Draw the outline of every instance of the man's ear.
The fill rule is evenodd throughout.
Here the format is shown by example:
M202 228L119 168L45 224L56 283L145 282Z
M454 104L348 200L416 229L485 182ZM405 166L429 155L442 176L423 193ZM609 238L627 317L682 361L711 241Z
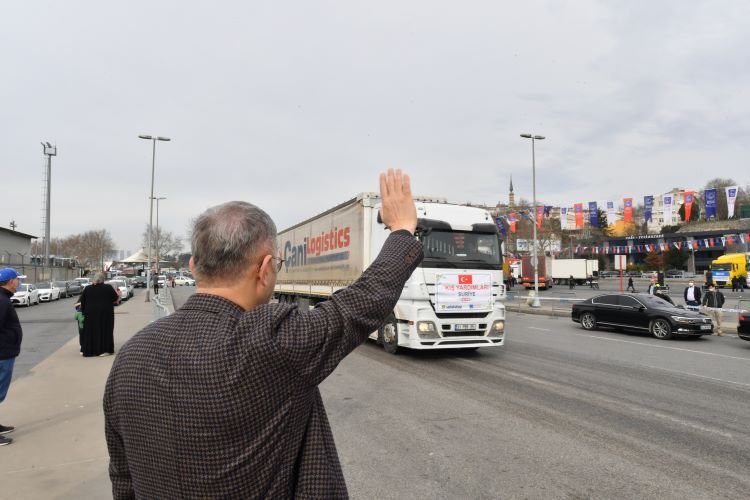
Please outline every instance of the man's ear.
M273 260L271 255L266 255L263 259L260 265L258 273L258 277L259 283L264 289L269 285L271 276L273 272L272 265L273 267Z
M188 266L191 273L192 274L194 275L195 274L194 269L194 260L192 256L191 256L189 260L189 266Z

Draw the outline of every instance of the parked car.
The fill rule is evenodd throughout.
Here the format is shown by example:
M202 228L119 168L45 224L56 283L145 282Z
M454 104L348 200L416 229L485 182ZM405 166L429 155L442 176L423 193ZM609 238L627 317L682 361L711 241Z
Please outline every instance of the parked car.
M133 284L134 288L146 288L147 286L146 277L144 276L137 276L133 278Z
M124 280L118 279L116 280L110 280L108 283L115 287L119 288L119 297L122 302L127 301L130 297L130 292L128 288L127 284Z
M602 294L572 305L572 320L580 323L585 330L594 330L601 326L614 328L649 332L659 339L669 339L675 336L698 336L713 334L713 324L710 317L702 313L687 310L681 307L673 305L655 296L643 293L634 294Z
M55 301L60 299L61 289L52 282L42 282L35 285L38 290L38 296L40 301L48 302Z
M128 290L128 298L130 298L134 296L134 286L132 278L127 277L123 276L121 276L117 278L117 279L125 282Z
M60 298L67 298L71 296L71 294L69 291L69 285L67 281L56 281L55 280L54 285L60 289Z
M644 271L646 272L642 272L640 277L643 278L649 279L653 277L654 278L658 277L657 276L657 271Z
M11 299L11 303L15 305L24 305L28 307L34 304L40 304L38 289L32 284L20 284Z
M746 312L739 314L737 330L739 337L744 340L750 341L750 314Z
M72 280L67 282L67 288L69 296L74 296L79 295L82 293L83 287L78 281Z
M640 278L642 274L641 272L637 271L629 271L624 274L628 277L633 277Z
M175 279L175 284L181 286L195 286L195 280L186 276L177 276Z
M91 280L89 278L85 278L81 277L82 278L75 278L75 281L79 282L83 288L91 284Z
M665 272L665 277L668 278L683 278L684 276L684 271L676 269L670 269Z
M599 271L599 275L601 278L618 277L619 277L620 273L620 271L614 270L607 270L603 271Z
M118 284L113 282L114 281L105 281L104 283L112 287L115 291L118 297L114 305L119 306L122 302L122 290Z
M166 275L158 275L157 282L158 287L162 288L166 286L166 282L167 278Z

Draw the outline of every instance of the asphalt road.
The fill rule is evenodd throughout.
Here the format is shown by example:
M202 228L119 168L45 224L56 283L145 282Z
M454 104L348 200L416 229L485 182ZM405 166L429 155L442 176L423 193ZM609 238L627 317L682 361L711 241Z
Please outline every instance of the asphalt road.
M647 335L584 331L567 319L509 313L507 347L466 353L410 351L394 356L369 342L355 350L321 386L352 499L577 498L746 499L750 483L750 343L734 337L660 341ZM174 288L175 305L179 308L193 288Z

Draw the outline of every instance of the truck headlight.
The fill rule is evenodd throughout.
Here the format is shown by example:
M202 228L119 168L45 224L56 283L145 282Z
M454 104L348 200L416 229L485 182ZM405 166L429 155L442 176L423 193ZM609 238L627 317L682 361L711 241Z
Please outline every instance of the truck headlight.
M493 323L490 330L490 334L499 335L503 335L504 333L504 328L505 324L504 320L497 320L493 322Z
M416 325L418 335L423 338L434 338L438 336L437 332L437 328L434 322L430 321L418 321Z

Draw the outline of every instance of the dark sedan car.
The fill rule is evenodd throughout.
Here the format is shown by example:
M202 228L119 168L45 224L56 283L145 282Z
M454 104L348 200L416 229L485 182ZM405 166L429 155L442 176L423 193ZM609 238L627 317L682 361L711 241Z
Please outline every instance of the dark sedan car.
M574 304L572 310L572 320L580 323L585 330L593 330L600 326L639 331L647 331L659 339L669 339L675 336L699 336L713 334L713 323L707 315L677 307L653 295L642 293L632 294L603 294Z
M750 341L750 314L746 312L739 314L739 320L737 328L738 335L741 339L745 340Z
M83 287L80 282L73 280L67 282L67 288L69 296L79 295L83 292Z
M146 288L146 277L144 276L137 276L133 278L133 284L134 288Z

